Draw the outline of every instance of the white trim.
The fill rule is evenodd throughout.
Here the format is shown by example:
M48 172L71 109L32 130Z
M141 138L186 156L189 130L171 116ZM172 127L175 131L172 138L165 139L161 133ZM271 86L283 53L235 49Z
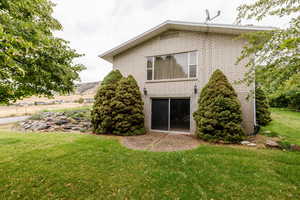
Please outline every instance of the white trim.
M154 80L154 74L155 76L154 69L155 64L154 66L155 58L156 57L152 57L152 80ZM147 78L147 80L148 80L148 79Z
M190 52L188 52L188 60L187 58L188 62L187 60L188 64L187 62L188 68L188 73L187 71L188 75L188 79L190 79Z
M152 58L152 69L151 67L152 73L152 79L153 81L154 73L154 57L148 56L150 57L146 57L146 81L150 81L152 80L148 80L148 70L151 68L148 68L148 59L151 58Z
M196 72L196 77L198 77L198 68L200 68L199 61L199 54L200 56L199 51L197 51L196 54L196 63L197 61L196 65L197 63ZM203 59L204 59L204 58L203 57Z
M162 130L150 129L150 132L165 133L179 134L192 135L192 133L191 132L187 132L173 131L168 131Z
M253 101L254 109L253 107L254 113L253 115L255 116L253 116L254 120L254 125L257 126L256 111L256 84L254 80L254 96Z
M195 77L196 78L186 78L170 79L166 79L152 80L148 80L144 82L146 83L152 83L167 82L173 82L188 81L196 81L199 79Z
M171 115L170 117L171 110L170 112L171 107L170 103L171 105L171 98L169 98L168 101L168 130L170 130L170 124L171 118L170 120Z
M198 66L199 68L198 61L198 50L194 50L196 51L193 51L188 52L189 57L188 62L188 78L191 79L195 78L198 79L198 72L197 74L198 70ZM196 55L196 62L195 64L191 64L190 61L190 54L193 52L197 53L196 54L195 57ZM196 66L196 76L194 77L190 77L190 66Z

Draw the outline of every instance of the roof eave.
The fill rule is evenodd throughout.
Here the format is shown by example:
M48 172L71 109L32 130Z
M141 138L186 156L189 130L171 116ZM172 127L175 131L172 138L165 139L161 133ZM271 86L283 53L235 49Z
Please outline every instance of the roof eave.
M113 63L113 57L118 54L139 44L160 34L170 29L187 30L192 31L207 32L211 32L227 34L238 35L249 32L266 31L270 31L276 29L275 27L271 27L249 26L239 26L233 25L217 24L195 23L184 22L176 21L165 21L165 22L139 35L128 41L123 43L112 49L103 53L99 57L109 62Z

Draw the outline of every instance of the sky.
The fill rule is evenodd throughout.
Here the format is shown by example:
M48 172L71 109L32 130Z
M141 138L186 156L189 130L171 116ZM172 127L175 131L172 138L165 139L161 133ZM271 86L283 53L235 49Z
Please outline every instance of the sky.
M243 3L254 2L254 0L158 0L109 0L105 1L101 0L50 0L56 4L53 15L64 27L63 31L55 32L55 35L70 42L70 46L81 53L86 55L75 60L76 63L82 63L88 68L80 73L81 81L86 82L100 81L109 73L112 68L112 64L98 57L102 53L130 39L167 20L174 20L194 22L205 22L205 9L209 9L211 16L221 9L221 16L214 20L213 23L233 24L237 15L236 8ZM244 21L243 24L250 24L283 27L287 26L288 19L276 19L272 16L260 22L250 21Z

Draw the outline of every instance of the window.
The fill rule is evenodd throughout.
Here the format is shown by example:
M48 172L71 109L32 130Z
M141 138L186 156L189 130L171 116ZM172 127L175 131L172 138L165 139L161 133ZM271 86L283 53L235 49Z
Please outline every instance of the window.
M189 55L189 77L196 77L197 75L197 53L195 52L190 52Z
M148 57L147 60L147 80L152 80L153 76L153 58L152 57Z
M195 78L197 75L197 53L198 52L194 51L192 52L182 53L166 55L150 57L147 57L147 80L157 80L170 79L191 78Z

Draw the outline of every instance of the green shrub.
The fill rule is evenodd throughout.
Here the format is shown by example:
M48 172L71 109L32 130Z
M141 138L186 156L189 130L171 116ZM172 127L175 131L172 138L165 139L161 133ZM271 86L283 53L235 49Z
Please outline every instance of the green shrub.
M241 125L242 119L242 114L239 101L233 87L231 85L228 81L226 77L221 70L216 70L212 75L209 81L202 90L198 102L198 109L193 115L194 119L196 122L196 135L200 138L207 141L216 142L235 143L243 140L245 135Z
M31 120L41 120L42 119L42 115L39 113L33 115L28 119Z
M291 108L298 110L300 110L300 90L298 89L292 89L294 90L290 90L286 92L286 96L288 100L289 104L288 107Z
M119 80L121 80L122 76L122 75L119 70L113 70L105 77L100 86L95 96L95 100L91 113L91 119L93 127L93 131L96 133L101 134L108 133L106 134L112 133L114 125L112 119L113 121L113 114L112 116L113 111L111 103L112 103L112 100L115 96L115 92L118 85Z
M270 106L272 107L283 108L287 108L289 104L289 100L286 96L285 94L281 94L279 95L273 95L269 97Z
M90 118L90 110L88 109L84 110L70 111L66 111L64 112L66 116L74 119L77 118L86 119L84 120L89 120Z
M75 103L83 104L84 103L84 99L81 97L77 100L75 100Z
M288 108L299 110L300 110L300 89L298 88L294 88L296 89L293 89L285 91L285 90L279 93L280 94L271 95L269 98L271 107Z
M119 82L118 86L116 90L116 94L112 102L113 112L114 120L113 118L114 128L113 133L119 135L136 135L145 134L144 122L143 103L138 85L135 79L131 75L126 78L122 78Z
M257 84L256 83L255 94L256 112L256 121L258 125L264 126L266 125L272 121L271 116L270 118L271 113L269 110L269 104L265 94L261 87Z
M291 143L290 143L287 141L279 141L278 143L282 149L289 151L293 150L292 149L291 147L292 147Z

